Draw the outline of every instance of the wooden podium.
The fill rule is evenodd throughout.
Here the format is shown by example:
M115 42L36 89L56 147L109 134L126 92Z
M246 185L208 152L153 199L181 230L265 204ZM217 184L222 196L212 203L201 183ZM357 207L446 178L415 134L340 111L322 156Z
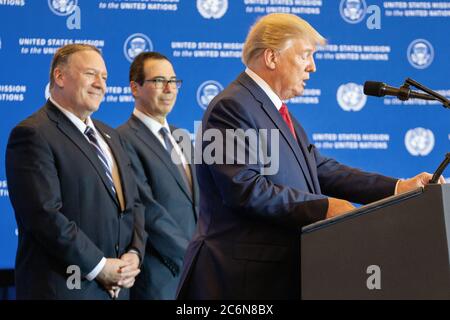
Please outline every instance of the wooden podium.
M307 226L302 229L301 243L302 299L450 299L450 185L430 185L422 189L387 198L359 208L347 214Z

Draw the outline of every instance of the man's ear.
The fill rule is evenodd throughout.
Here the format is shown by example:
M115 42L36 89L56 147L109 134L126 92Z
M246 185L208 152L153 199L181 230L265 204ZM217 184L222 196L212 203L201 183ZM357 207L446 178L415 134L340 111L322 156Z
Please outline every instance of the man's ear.
M64 79L65 77L64 72L61 67L56 67L53 72L54 81L55 85L61 88L64 87Z
M268 68L271 70L275 70L276 66L276 65L278 62L278 52L273 49L269 48L268 48L264 50L263 55L264 62L267 68Z
M130 86L133 97L136 97L137 93L137 89L139 85L138 83L134 81L130 81Z

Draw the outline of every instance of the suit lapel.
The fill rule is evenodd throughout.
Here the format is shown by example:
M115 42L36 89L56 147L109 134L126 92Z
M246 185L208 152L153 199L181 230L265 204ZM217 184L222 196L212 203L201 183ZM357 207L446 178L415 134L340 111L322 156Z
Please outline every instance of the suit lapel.
M197 219L199 214L197 210L197 207L199 199L199 195L200 193L198 184L196 183L197 179L196 174L196 170L193 159L189 165L191 171L192 177L192 188L193 192L192 197L193 204L194 204L196 220Z
M116 196L113 192L109 187L109 183L106 176L104 169L97 156L89 143L83 135L69 119L61 112L49 101L47 104L47 113L50 119L56 122L56 124L60 131L68 137L80 150L88 159L101 179L105 187L110 195L119 207L119 204Z
M311 153L304 141L308 141L306 135L306 134L303 128L291 113L291 117L293 121L296 134L297 135L299 144L305 157L308 168L313 181L315 193L320 194L320 185L318 179L317 169L315 160L312 158Z
M194 149L192 144L190 142L191 153L190 151L190 156L189 158L185 151L180 144L180 141L177 141L178 144L183 153L186 160L188 160L188 166L190 170L191 174L192 192L190 192L191 197L191 201L193 202L195 210L195 218L198 219L198 213L197 208L199 197L199 188L197 183L196 170L194 163ZM171 126L171 133L176 128Z
M151 149L154 154L159 158L161 163L165 166L175 179L182 190L186 195L192 203L191 191L187 190L187 186L182 177L177 166L173 162L169 154L152 132L137 118L133 114L130 119L130 123L135 132L137 136L145 145Z
M193 191L192 184L190 188L189 186L191 183L187 177L185 170L183 165L176 165L177 168L183 181L187 191L189 193L191 201L193 202ZM188 167L191 173L191 180L192 178L193 172L192 168L190 164L192 163L193 159L189 159L186 154L185 150L184 150L182 145L180 145L181 141L176 139L176 136L173 135L174 130L178 129L177 128L169 125L172 136L173 137L184 156L184 157L188 163ZM191 156L192 154L192 149L191 151ZM191 146L191 142L189 145Z
M244 72L238 77L238 81L252 93L256 100L260 103L263 110L279 130L293 152L299 164L307 182L309 189L314 193L314 187L308 166L306 162L306 157L300 148L299 144L293 136L289 128L276 108L265 92ZM298 136L299 140L302 137Z

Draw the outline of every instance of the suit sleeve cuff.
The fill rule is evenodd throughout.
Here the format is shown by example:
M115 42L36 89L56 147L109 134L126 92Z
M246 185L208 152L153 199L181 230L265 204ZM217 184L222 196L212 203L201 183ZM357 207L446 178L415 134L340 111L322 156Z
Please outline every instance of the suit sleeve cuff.
M101 271L102 270L106 263L106 258L103 257L99 263L97 265L91 272L86 275L86 279L90 281L94 280L98 275Z

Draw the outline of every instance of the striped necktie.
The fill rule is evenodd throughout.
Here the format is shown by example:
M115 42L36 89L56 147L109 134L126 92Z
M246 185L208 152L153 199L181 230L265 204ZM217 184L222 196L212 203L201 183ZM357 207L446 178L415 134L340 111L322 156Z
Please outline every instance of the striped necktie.
M101 163L106 175L107 179L114 194L117 194L112 176L112 170L109 164L108 163L107 158L100 146L98 141L95 135L95 132L93 128L89 126L87 126L84 133L88 138L89 141L91 145L94 149L97 155L97 156Z

